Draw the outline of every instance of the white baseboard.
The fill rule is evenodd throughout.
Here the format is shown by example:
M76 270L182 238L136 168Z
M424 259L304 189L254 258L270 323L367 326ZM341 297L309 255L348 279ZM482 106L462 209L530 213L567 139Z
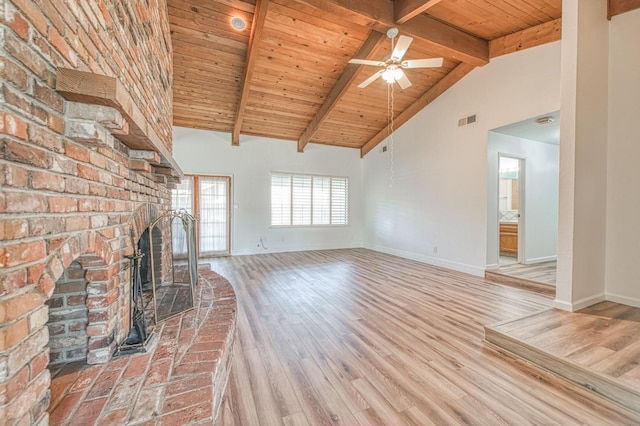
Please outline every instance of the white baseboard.
M555 299L553 302L553 307L559 309L566 311L572 312L572 306L570 303Z
M282 246L274 247L268 246L268 249L264 249L260 247L239 249L232 249L231 254L232 256L255 255L259 254L278 253L323 250L349 249L354 248L361 248L363 247L361 242L357 242L346 246L331 246L327 245L291 246Z
M484 268L466 264L446 260L408 251L400 250L378 245L364 247L372 250L405 258L418 261L424 263L449 269L469 274L480 277L484 277Z
M499 264L488 264L485 269L486 270L492 270L499 269Z
M555 256L549 256L534 258L530 259L526 259L523 263L528 265L529 264L533 264L546 262L553 261L557 261L557 255L553 255Z
M606 292L606 300L626 305L640 308L640 299L630 297L611 293Z
M574 312L584 308L603 301L607 299L604 294L600 294L578 300L574 302L567 302L559 300L558 299L554 300L553 305L556 308L571 312Z

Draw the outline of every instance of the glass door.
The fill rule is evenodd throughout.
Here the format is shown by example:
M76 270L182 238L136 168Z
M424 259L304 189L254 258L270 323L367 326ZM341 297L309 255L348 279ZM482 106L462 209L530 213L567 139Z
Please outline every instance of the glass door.
M230 178L226 177L219 177L199 176L199 204L198 209L200 253L204 255L229 254L229 194Z
M198 252L201 257L206 256L225 255L230 253L230 191L231 181L230 177L218 176L186 175L173 191L172 196L172 205L174 210L184 210L195 216L197 220L196 231L198 246Z

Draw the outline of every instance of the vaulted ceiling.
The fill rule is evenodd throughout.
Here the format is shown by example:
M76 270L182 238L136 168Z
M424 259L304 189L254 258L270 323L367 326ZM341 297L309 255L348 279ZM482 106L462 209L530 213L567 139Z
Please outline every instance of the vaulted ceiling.
M404 59L444 57L443 67L405 70L413 85L403 91L394 83L393 108L396 129L476 67L485 65L494 57L557 40L560 36L561 0L189 0L168 0L174 55L174 125L232 133L232 143L238 144L240 135L253 135L297 141L298 150L303 151L308 142L356 148L364 155L388 136L389 84L380 78L365 88L356 87L376 71L376 67L348 64L351 58L382 60L391 50L390 39L384 35L389 28L398 27L400 34L414 38ZM242 17L247 23L247 28L241 31L234 30L230 22L233 17Z

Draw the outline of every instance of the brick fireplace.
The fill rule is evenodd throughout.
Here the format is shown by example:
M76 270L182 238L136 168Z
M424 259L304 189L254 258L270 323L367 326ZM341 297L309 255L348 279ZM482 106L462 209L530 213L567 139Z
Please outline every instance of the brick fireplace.
M172 86L172 61L166 2L159 0L140 2L99 0L86 2L63 0L5 0L0 7L0 185L0 424L46 424L50 382L49 363L82 359L91 364L107 362L129 330L130 277L128 259L148 223L170 207L171 189L181 173L171 156Z

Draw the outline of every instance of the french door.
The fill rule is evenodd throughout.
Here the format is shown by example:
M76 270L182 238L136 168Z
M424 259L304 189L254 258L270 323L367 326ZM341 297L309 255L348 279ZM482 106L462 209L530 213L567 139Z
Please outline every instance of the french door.
M185 210L197 218L196 236L198 244L198 251L201 257L230 254L230 197L231 181L230 177L222 176L186 175L173 191L172 196L173 210Z

